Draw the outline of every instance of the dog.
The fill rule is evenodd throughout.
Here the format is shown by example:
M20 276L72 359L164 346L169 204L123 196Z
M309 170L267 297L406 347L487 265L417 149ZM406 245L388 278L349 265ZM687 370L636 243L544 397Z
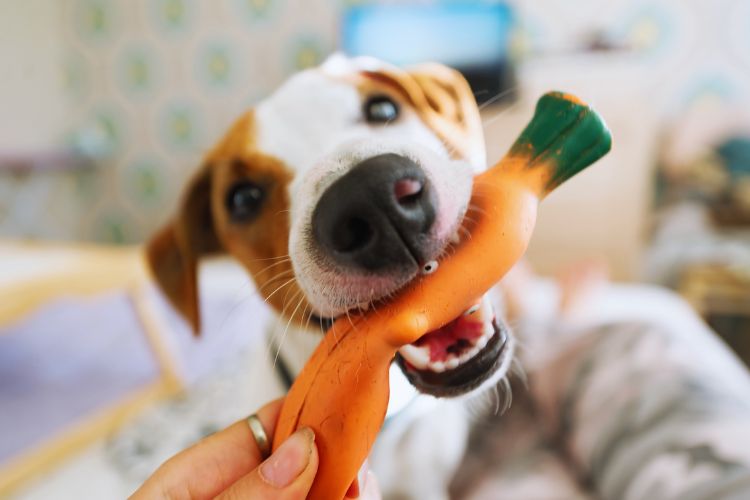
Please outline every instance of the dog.
M470 208L473 176L485 168L485 148L479 112L470 87L459 72L439 64L427 64L404 70L374 59L333 55L319 67L296 74L253 109L243 114L209 153L187 187L176 216L152 238L147 248L148 260L159 287L197 333L201 327L196 270L202 258L224 253L234 257L253 279L257 289L275 312L270 338L273 370L266 377L281 379L288 388L329 326L339 317L377 307L422 273L430 271L461 239L469 237L462 225ZM447 486L463 455L470 424L465 400L496 384L507 375L515 351L513 336L496 311L500 307L490 294L446 326L401 349L391 369L392 392L386 422L369 461L387 498L447 498Z

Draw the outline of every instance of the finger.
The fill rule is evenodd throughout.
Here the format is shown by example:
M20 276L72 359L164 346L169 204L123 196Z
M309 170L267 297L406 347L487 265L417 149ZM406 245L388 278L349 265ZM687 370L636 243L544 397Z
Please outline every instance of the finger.
M318 457L317 448L314 443L314 433L308 428L303 428L296 432L288 439L260 466L236 482L226 491L217 498L221 500L247 499L260 500L305 500L312 485L318 466Z
M262 460L260 451L245 419L227 428L208 437L170 459L161 466L131 498L136 499L168 498L173 499L194 499L213 498L259 465ZM276 400L261 408L257 413L268 436L273 436L281 406L282 400Z

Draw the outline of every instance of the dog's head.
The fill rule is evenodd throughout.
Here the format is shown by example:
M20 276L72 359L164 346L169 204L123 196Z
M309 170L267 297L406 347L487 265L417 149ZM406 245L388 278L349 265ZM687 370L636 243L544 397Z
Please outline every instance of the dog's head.
M471 91L460 73L440 65L425 65L406 71L371 59L334 56L320 67L295 75L267 99L241 117L209 155L187 189L177 216L149 243L148 254L155 277L171 301L197 331L200 325L197 297L196 268L202 255L227 251L249 271L260 293L280 314L300 325L323 325L352 310L368 308L398 291L457 241L470 199L473 175L485 166L485 154L479 113ZM485 300L456 320L400 351L399 363L418 389L438 395L461 394L477 387L508 364L501 362L505 333Z

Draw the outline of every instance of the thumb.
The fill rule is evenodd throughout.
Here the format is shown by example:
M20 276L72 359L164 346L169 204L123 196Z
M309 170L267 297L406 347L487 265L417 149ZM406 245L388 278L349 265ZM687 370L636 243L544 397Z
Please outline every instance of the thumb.
M218 498L222 500L239 499L263 499L304 500L313 483L318 466L318 455L313 431L308 428L302 428L289 437L274 453L254 470L237 481L221 494Z

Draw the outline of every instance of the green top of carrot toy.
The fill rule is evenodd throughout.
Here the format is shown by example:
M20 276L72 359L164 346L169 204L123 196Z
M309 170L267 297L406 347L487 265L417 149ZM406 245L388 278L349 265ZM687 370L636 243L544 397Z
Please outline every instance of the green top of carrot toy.
M308 498L316 500L343 499L368 454L385 417L389 390L389 367L398 349L457 318L496 284L523 255L531 237L536 218L538 204L549 192L605 154L612 144L609 131L595 111L573 96L552 91L541 98L531 121L506 156L494 166L475 178L472 202L474 222L467 226L470 236L461 241L449 255L441 259L439 268L432 273L418 278L379 308L350 319L348 315L335 322L298 377L287 396L280 415L274 438L275 449L299 427L308 426L315 431L319 456L318 473Z
M547 193L553 190L561 184L606 154L611 149L611 135L602 118L587 105L574 96L561 92L549 92L539 99L533 118L511 147L510 155L530 156L529 168L552 163L556 167L549 179L546 186Z

